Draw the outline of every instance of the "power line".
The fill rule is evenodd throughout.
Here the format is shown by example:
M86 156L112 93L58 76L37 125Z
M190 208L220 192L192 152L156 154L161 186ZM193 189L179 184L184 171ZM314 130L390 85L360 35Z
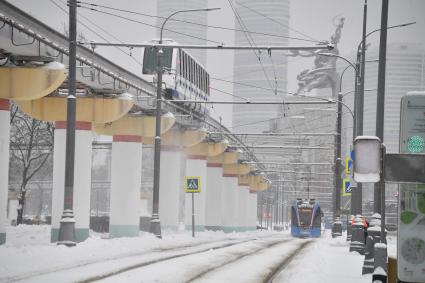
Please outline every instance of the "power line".
M255 85L248 84L244 83L227 80L213 77L211 77L209 78L213 80L225 82L238 85L249 87L259 89L270 91L274 91L274 89L267 88ZM282 90L276 90L276 92L287 94L296 94L295 92L291 92Z
M93 22L83 15L78 15L80 16L88 22L116 40L122 43L124 43L122 41L101 27ZM77 22L99 37L109 43L110 43L107 39L98 33L80 20L77 20ZM125 51L118 47L116 47L116 49L123 53L132 58L132 60L136 62L138 65L142 66L143 64L135 58L129 53L125 52ZM59 5L53 0L50 0L51 3L68 15L68 11ZM63 1L59 0L63 5L67 5Z
M294 31L295 32L299 34L309 38L314 41L318 43L322 43L324 41L320 41L299 31L292 28L286 25L285 25L278 21L264 14L252 9L247 6L235 1L237 4L247 9L252 12L270 20L273 22L278 24L279 25Z
M212 87L209 88L212 89L224 94L230 95L230 96L238 98L245 100L247 100L246 98L239 96L236 95L222 90Z
M252 122L243 124L239 124L228 128L236 128L244 126L253 125L271 121L275 120L279 120L286 117L283 114L279 116L274 118L269 118L269 119ZM320 115L317 117L315 117L316 119L324 117L326 118L330 116L328 115L322 114L324 115ZM299 112L293 113L297 115L308 113L305 111L301 112ZM318 127L314 127L314 129L319 129L327 126L329 125L325 125L325 126ZM281 129L283 130L284 129L288 129L288 127L285 127ZM312 128L308 128L306 129L310 129Z
M103 14L109 15L117 18L147 26L152 27L158 29L161 27L154 25L128 18L115 14L104 11L102 11L92 8L86 7L79 5L78 7L88 10L97 12ZM180 32L166 28L163 28L163 30L167 30L167 31L185 36L205 41L212 42L218 44L222 44L222 42L215 41L202 38L188 34L181 32Z
M166 19L166 17L151 15L149 14L132 11L116 8L108 6L101 5L89 3L88 2L78 1L79 4L87 5L89 6L98 7L111 10L138 15L153 18ZM170 19L170 21L172 21L184 23L211 28L233 31L242 32L246 32L243 30L219 26L202 24L203 23L198 23L190 21L175 19ZM310 42L321 43L321 41L316 40L312 39L308 39L293 37L279 35L275 34L265 33L253 31L246 31L250 33L261 35L273 37L284 38L290 39Z
M248 30L242 19L236 9L231 2L233 0L228 0L228 2L239 24L245 32L244 33L245 37L251 47L256 44L255 43L251 36L245 31ZM268 83L270 88L273 89L273 86L272 86L269 78L268 77L267 73L261 60L261 53L259 50L258 55L253 49L253 52L261 66L262 69L265 77Z

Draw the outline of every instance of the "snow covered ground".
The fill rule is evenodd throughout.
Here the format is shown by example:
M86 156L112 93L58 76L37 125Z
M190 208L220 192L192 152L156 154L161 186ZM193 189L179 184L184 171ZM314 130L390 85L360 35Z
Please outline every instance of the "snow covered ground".
M190 280L202 282L261 282L270 271L277 267L301 246L305 245L304 249L291 260L280 275L275 278L272 282L289 282L293 283L316 282L343 282L352 283L371 282L371 275L361 276L363 256L348 252L349 244L344 237L332 239L328 230L322 238L314 240L293 239L287 232L271 232L265 231L225 234L221 232L207 232L197 233L196 238L192 238L189 232L171 233L164 232L162 241L149 234L141 233L140 237L133 238L105 239L106 235L92 234L89 239L73 248L69 248L49 243L50 237L50 226L22 226L8 228L8 243L0 248L0 282L77 282L87 278L113 272L127 266L141 265L144 267L103 279L104 282L186 282ZM170 259L166 261L159 261L165 257ZM229 245L224 248L219 248L224 245Z

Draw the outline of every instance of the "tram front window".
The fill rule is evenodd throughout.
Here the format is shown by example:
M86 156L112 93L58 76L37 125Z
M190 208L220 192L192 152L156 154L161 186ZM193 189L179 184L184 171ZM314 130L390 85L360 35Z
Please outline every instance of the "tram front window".
M300 226L305 227L306 227L310 226L311 222L312 211L310 210L300 210L299 216L300 222Z
M156 48L145 48L144 52L143 63L143 74L154 74L156 73L157 63L157 52ZM167 69L171 69L172 57L172 53L173 49L169 48L163 47L162 66Z

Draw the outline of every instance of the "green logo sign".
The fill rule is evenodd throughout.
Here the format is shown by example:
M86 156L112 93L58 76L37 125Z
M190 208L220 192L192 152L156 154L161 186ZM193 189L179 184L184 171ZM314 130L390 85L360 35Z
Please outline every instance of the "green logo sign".
M408 140L407 145L408 151L412 153L418 153L423 152L425 144L425 143L424 139L420 136L411 136Z

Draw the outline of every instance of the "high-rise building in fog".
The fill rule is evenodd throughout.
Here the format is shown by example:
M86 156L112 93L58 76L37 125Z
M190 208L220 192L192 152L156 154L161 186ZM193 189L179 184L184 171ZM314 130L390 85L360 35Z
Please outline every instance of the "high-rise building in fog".
M387 46L386 73L385 100L384 141L388 152L393 153L399 151L399 133L400 111L400 105L401 97L410 91L425 90L425 46L420 44L414 44L394 43ZM376 107L376 92L370 92L365 94L364 121L364 135L375 135ZM366 68L366 74L365 89L377 88L378 64L374 64ZM378 48L368 51L370 58L377 58L379 52Z
M248 50L246 51L235 51L234 81L237 83L234 86L234 95L248 99L269 100L275 100L283 96L281 91L286 91L287 81L287 58L277 51L271 53ZM289 11L290 7L289 0L266 0L262 1L252 0L241 0L233 3L233 9L236 17L235 24L235 28L239 30L246 30L246 32L235 32L235 45L288 45L288 39L284 37L289 35ZM266 131L270 130L270 124L269 120L275 118L278 114L280 106L272 105L233 105L233 128L235 132L250 132ZM280 37L263 35L257 33L265 33L279 35ZM255 85L256 87L246 86L248 85Z
M391 43L387 45L386 74L385 93L384 142L388 153L399 153L399 137L400 105L401 97L410 91L425 90L425 46L421 44L407 43ZM364 127L363 135L370 135L375 136L376 118L377 87L378 71L378 63L366 63L364 106ZM343 115L342 155L343 159L348 153L348 151L352 145L352 119L350 115ZM363 184L363 191L364 203L373 199L373 190L369 184ZM395 200L395 194L397 186L388 183L387 188L388 192L385 198ZM346 90L351 89L347 86L354 88L353 84L354 76L346 73L343 84L347 85ZM379 47L369 49L366 54L367 58L379 58ZM345 102L352 108L353 93L346 96Z
M399 151L399 137L400 105L401 97L410 91L425 90L425 46L421 44L403 43L390 43L387 47L386 74L385 98L384 141L388 152L394 153ZM364 135L375 135L376 117L377 86L378 70L378 63L367 63L365 70L365 79L364 110ZM348 149L352 142L352 122L349 115L345 115L345 127L346 133L342 133L345 138L343 149ZM367 53L367 58L378 58L379 52L379 48L371 48ZM349 90L348 85L352 86L354 79L352 74L346 74L343 82ZM350 106L352 106L353 93L346 96L346 103Z

